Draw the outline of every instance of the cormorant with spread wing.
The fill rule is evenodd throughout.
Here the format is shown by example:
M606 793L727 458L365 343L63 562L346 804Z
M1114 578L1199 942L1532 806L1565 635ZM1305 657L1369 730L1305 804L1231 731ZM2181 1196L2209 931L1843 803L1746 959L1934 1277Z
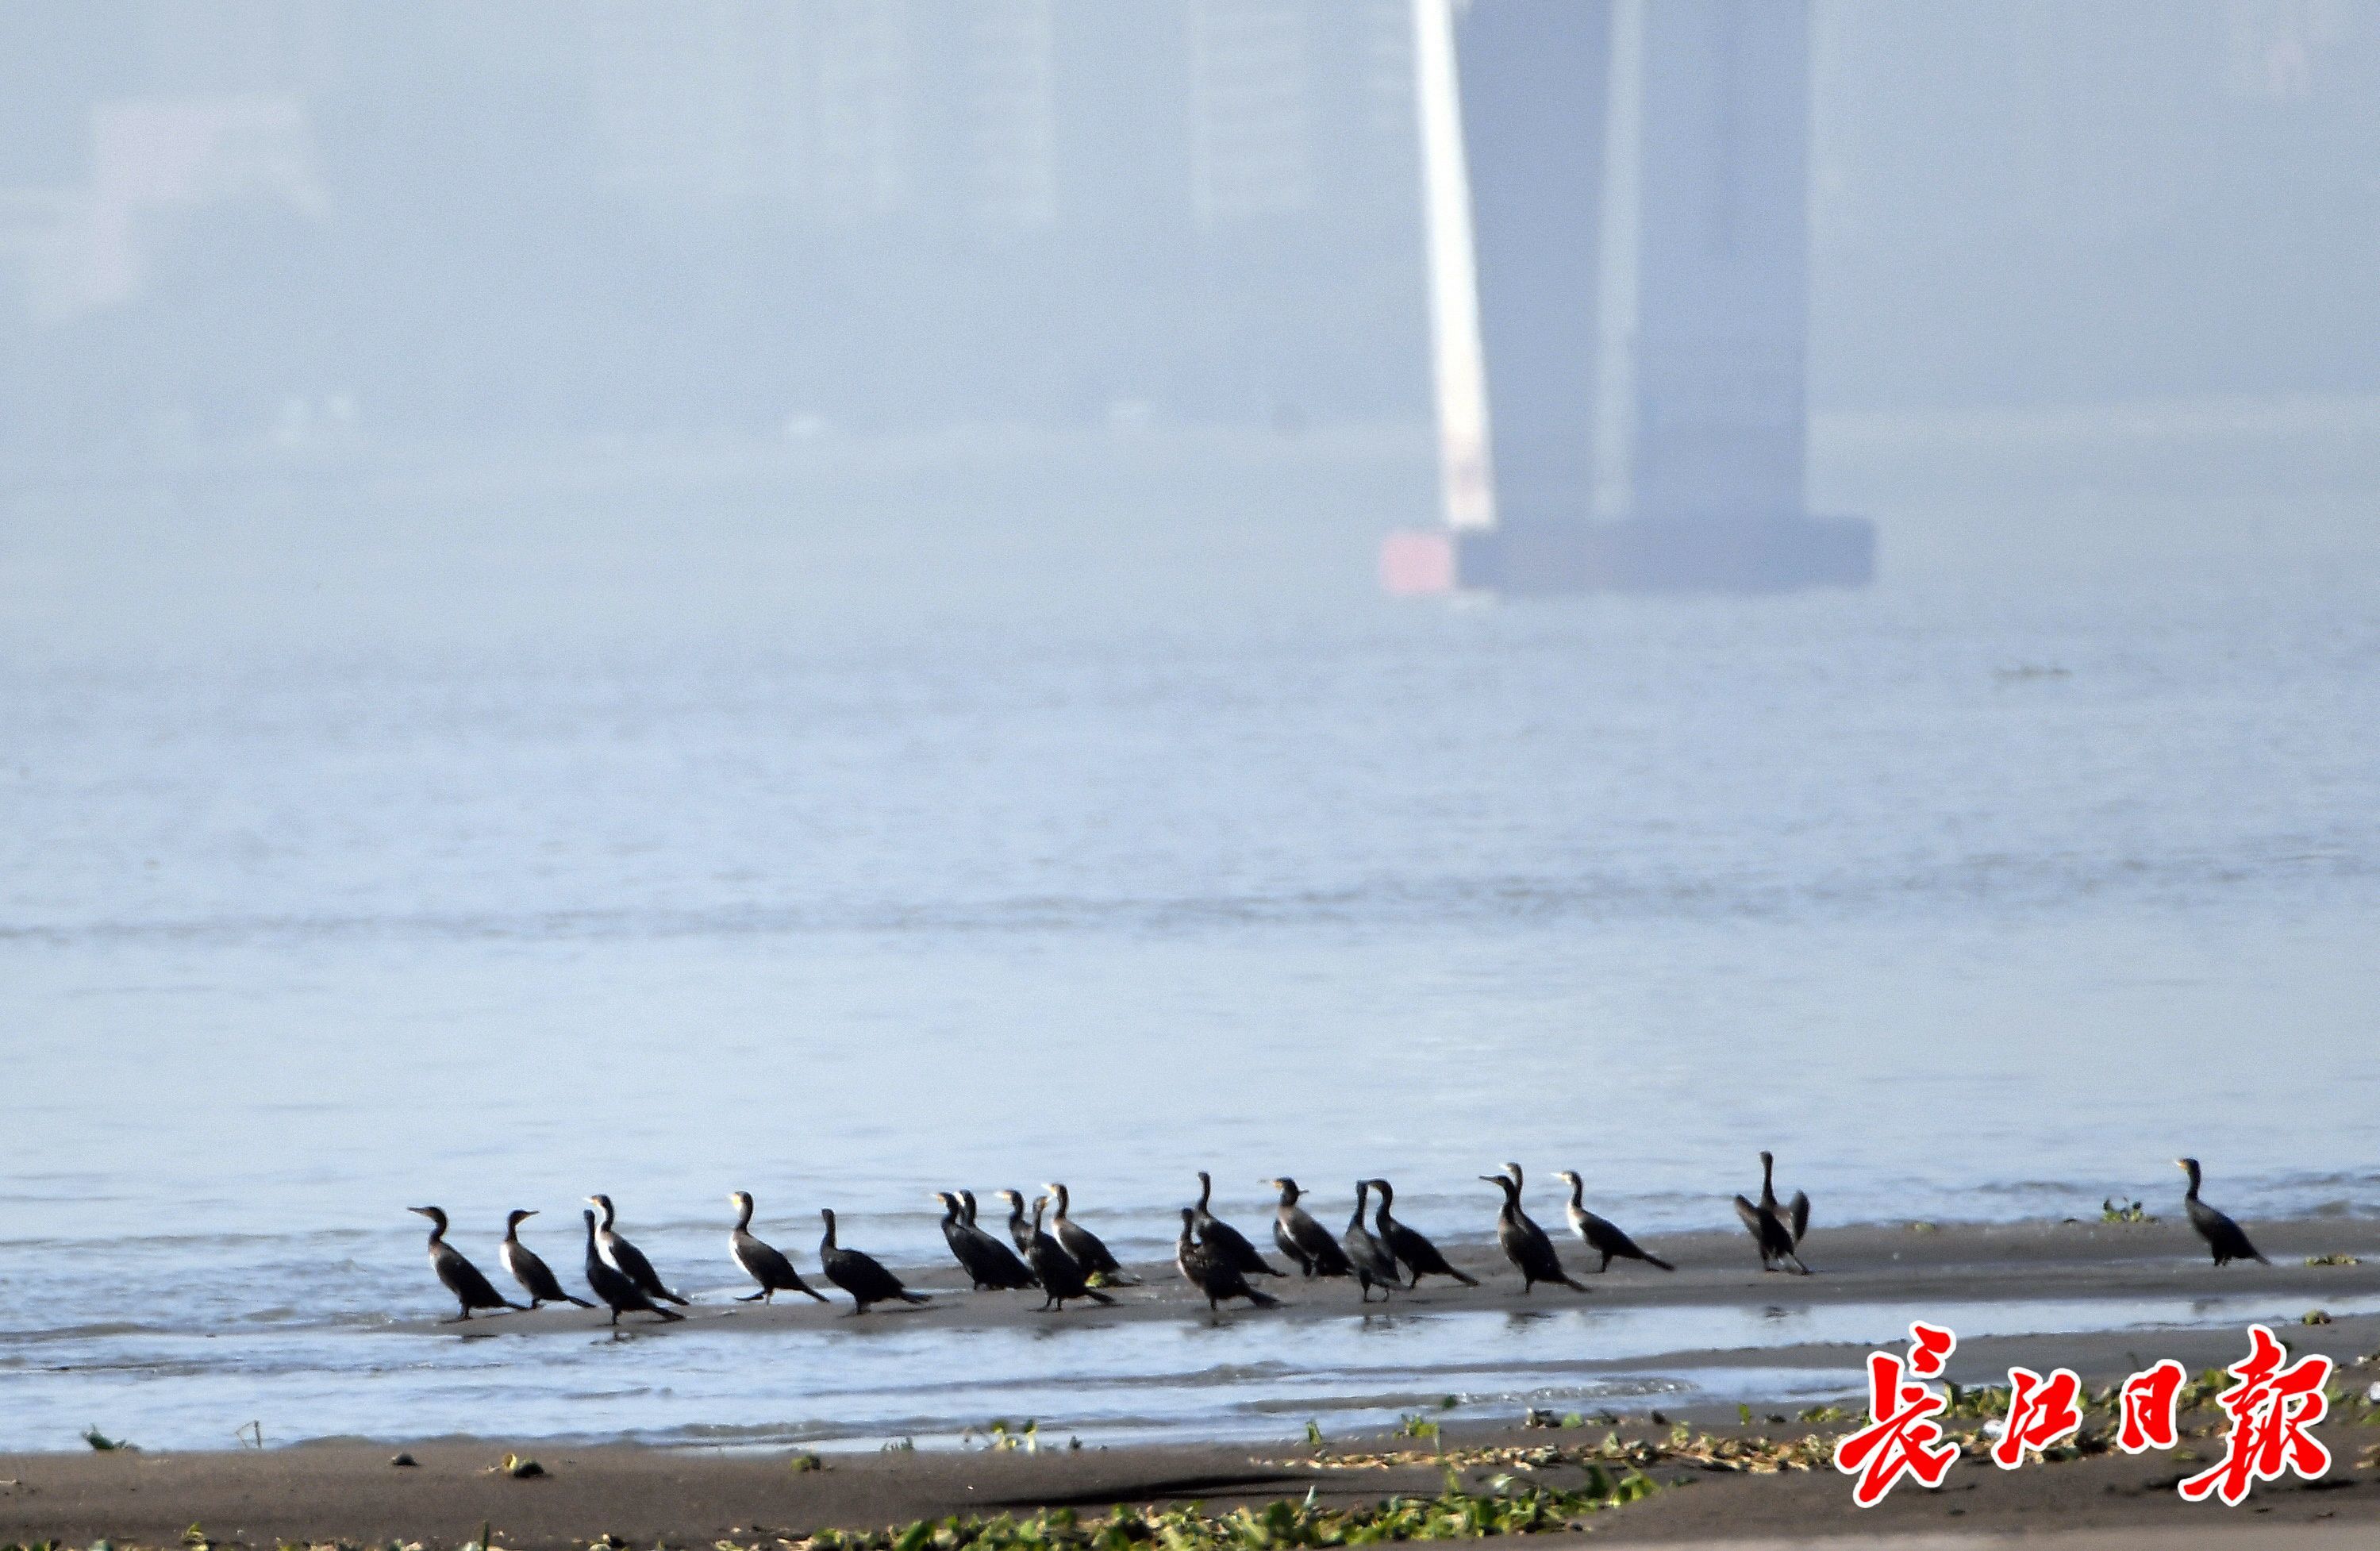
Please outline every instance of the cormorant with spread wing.
M1809 1205L1806 1195L1797 1192L1788 1214L1780 1214L1773 1187L1773 1154L1764 1150L1760 1154L1764 1171L1761 1199L1757 1204L1740 1194L1732 1199L1739 1216L1758 1245L1764 1272L1784 1270L1802 1275L1810 1274L1797 1253L1798 1241L1808 1222Z

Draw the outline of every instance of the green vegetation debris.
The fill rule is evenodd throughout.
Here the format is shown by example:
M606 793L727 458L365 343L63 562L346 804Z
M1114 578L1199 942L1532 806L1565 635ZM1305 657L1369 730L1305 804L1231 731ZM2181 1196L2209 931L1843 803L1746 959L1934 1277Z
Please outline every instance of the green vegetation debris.
M1156 1551L1279 1551L1397 1541L1458 1539L1581 1529L1588 1516L1641 1499L1658 1490L1655 1483L1634 1471L1616 1478L1597 1468L1581 1490L1560 1492L1512 1482L1505 1490L1474 1494L1451 1486L1433 1497L1396 1496L1367 1507L1319 1507L1310 1492L1303 1501L1284 1500L1210 1516L1196 1505L1170 1509L1116 1508L1106 1519L1083 1520L1071 1508L1050 1509L1021 1517L929 1519L876 1532L827 1532L794 1544L797 1551L1124 1551L1142 1545Z

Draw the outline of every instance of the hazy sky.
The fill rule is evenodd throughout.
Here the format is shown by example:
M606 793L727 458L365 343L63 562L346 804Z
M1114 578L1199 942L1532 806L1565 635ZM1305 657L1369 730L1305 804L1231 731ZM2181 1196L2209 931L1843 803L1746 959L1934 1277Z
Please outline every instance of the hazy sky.
M535 594L540 620L625 605L656 573L682 579L667 617L767 577L756 615L867 583L909 599L959 597L1010 571L1039 592L1060 550L1095 574L1366 592L1378 534L1430 517L1424 312L1405 0L1005 0L955 10L924 0L378 6L357 0L0 0L0 622L17 637L185 618L331 629L459 588L495 613ZM2073 543L2116 555L2216 549L2277 535L2318 548L2369 543L2380 214L2380 10L2330 0L1815 0L1811 193L1813 504L1879 517L1887 565L1968 564Z

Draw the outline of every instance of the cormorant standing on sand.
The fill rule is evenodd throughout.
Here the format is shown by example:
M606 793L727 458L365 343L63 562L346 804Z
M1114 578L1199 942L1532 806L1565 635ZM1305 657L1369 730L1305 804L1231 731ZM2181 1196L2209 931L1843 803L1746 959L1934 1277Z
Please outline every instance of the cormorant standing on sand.
M500 1260L505 1268L531 1297L532 1310L546 1301L566 1302L580 1308L591 1308L595 1305L565 1291L553 1272L541 1258L519 1241L516 1231L521 1221L538 1214L531 1209L516 1209L507 1214L505 1236L500 1248Z
M2186 1213L2193 1228L2210 1248L2214 1265L2221 1266L2236 1259L2252 1259L2267 1265L2271 1263L2254 1248L2234 1219L2207 1204L2200 1199L2201 1168L2197 1159L2187 1157L2176 1160L2176 1165L2186 1171L2190 1184L2184 1199Z
M836 1240L836 1218L832 1209L821 1209L824 1229L820 1249L821 1263L826 1277L855 1299L854 1315L864 1314L869 1304L896 1299L914 1305L927 1303L927 1296L909 1290L889 1271L867 1253L839 1247Z
M1504 1174L1478 1177L1484 1180L1500 1186L1506 1197L1499 1216L1497 1232L1500 1247L1523 1276L1525 1295L1536 1281L1556 1282L1584 1293L1590 1290L1572 1278L1563 1268L1549 1239L1521 1207L1523 1175L1519 1165L1507 1162Z
M1094 1234L1073 1221L1068 1215L1069 1198L1067 1187L1062 1183L1047 1183L1043 1188L1053 1198L1054 1207L1050 1218L1051 1235L1087 1277L1096 1274L1115 1286L1135 1285L1103 1242Z
M1023 1195L1012 1188L994 1192L1009 1203L1008 1229L1017 1252L1029 1260L1031 1241L1037 1230L1026 1219Z
M1023 1288L1034 1285L1031 1273L1009 1247L970 1224L959 1196L943 1191L935 1196L946 1208L941 1226L953 1255L970 1276L975 1290Z
M1379 1238L1392 1257L1411 1274L1408 1288L1417 1285L1421 1276L1434 1274L1451 1276L1468 1288L1479 1286L1477 1279L1452 1266L1427 1237L1392 1217L1393 1189L1388 1179L1377 1179L1366 1181L1379 1196L1375 1219Z
M1293 1179L1284 1177L1262 1181L1280 1190L1273 1237L1283 1254L1296 1263L1305 1276L1352 1276L1353 1270L1342 1247L1314 1218L1296 1204L1304 1192Z
M1065 1301L1087 1298L1106 1306L1115 1301L1104 1292L1089 1288L1084 1268L1072 1258L1058 1240L1041 1228L1042 1215L1049 1197L1036 1197L1026 1256L1046 1298L1038 1312L1062 1311Z
M1614 1257L1640 1260L1664 1271L1674 1271L1674 1264L1640 1248L1625 1232L1608 1220L1585 1210L1583 1204L1583 1180L1575 1171L1560 1170L1555 1177L1568 1183L1572 1192L1565 1211L1572 1232L1601 1258L1596 1273L1605 1273Z
M1370 1186L1368 1180L1357 1180L1354 1210L1340 1242L1362 1289L1361 1301L1368 1302L1370 1290L1377 1285L1382 1288L1385 1301L1390 1289L1402 1289L1394 1259L1365 1225Z
M587 1235L584 1262L584 1276L591 1289L611 1311L610 1325L616 1326L622 1313L640 1311L652 1313L664 1322L681 1321L686 1317L654 1301L632 1278L602 1257L599 1248L596 1213L592 1209L582 1211Z
M464 1254L443 1240L448 1226L447 1215L437 1206L407 1209L430 1219L433 1227L428 1238L428 1254L434 1272L441 1283L458 1300L461 1312L456 1317L441 1323L456 1323L469 1320L474 1309L521 1310L525 1307L500 1297L483 1275Z
M1764 1180L1760 1204L1788 1228L1795 1249L1806 1235L1810 1212L1810 1203L1805 1192L1797 1191L1791 1203L1780 1205L1773 1188L1773 1157L1765 1151L1761 1155L1764 1166Z
M727 1199L737 1208L736 1221L730 1239L732 1256L742 1269L757 1282L759 1291L737 1298L738 1301L773 1301L773 1294L779 1290L800 1293L823 1303L830 1301L807 1284L785 1254L748 1232L754 1211L754 1199L748 1191L731 1191Z
M1208 1208L1211 1192L1211 1178L1207 1170L1196 1173L1202 1186L1195 1210L1198 1245L1245 1275L1282 1276L1286 1274L1269 1264L1236 1229L1212 1215Z
M1209 1300L1210 1311L1219 1310L1220 1300L1244 1297L1258 1307L1274 1307L1279 1300L1250 1286L1242 1268L1217 1244L1194 1242L1194 1228L1198 1217L1197 1208L1181 1208L1182 1227L1177 1241L1175 1263L1181 1275Z
M614 1209L611 1198L601 1193L585 1198L601 1213L597 1233L599 1246L604 1257L650 1298L684 1306L688 1300L664 1286L646 1257L631 1243L613 1231Z
M1797 1193L1790 1212L1799 1227L1789 1226L1787 1216L1780 1215L1773 1189L1773 1155L1765 1150L1760 1154L1764 1170L1762 1198L1757 1205L1740 1194L1732 1199L1738 1215L1758 1244L1764 1271L1787 1270L1802 1275L1810 1274L1796 1252L1801 1230L1806 1228L1808 1211L1807 1195Z

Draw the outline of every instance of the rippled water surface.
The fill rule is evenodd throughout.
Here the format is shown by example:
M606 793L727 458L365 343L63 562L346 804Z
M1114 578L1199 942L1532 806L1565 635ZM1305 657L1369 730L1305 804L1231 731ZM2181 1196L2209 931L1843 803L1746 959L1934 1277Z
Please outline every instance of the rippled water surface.
M2242 1214L2380 1208L2380 625L2374 576L2353 572L2017 593L1917 586L1775 601L1637 601L873 638L829 647L0 667L0 1033L12 1138L0 1176L0 1447L57 1447L90 1422L158 1444L217 1444L251 1418L273 1438L477 1429L758 1440L932 1432L965 1416L1032 1412L1106 1436L1296 1429L1278 1417L1380 1411L1439 1393L1586 1395L1661 1375L1560 1376L1561 1355L1741 1343L1730 1314L1562 1315L1551 1333L1488 1314L1262 1326L816 1334L756 1361L749 1339L422 1341L382 1327L438 1308L406 1205L440 1202L487 1266L505 1207L543 1207L530 1232L567 1267L579 1195L608 1189L653 1255L723 1289L724 1191L754 1190L771 1236L807 1249L820 1204L888 1259L940 1253L929 1191L1065 1180L1118 1248L1154 1253L1200 1166L1252 1223L1263 1176L1289 1170L1339 1200L1357 1174L1391 1173L1417 1222L1483 1229L1493 1200L1472 1177L1507 1157L1584 1170L1610 1214L1646 1232L1722 1224L1766 1144L1828 1220L2016 1217L2176 1191L2176 1152L2207 1160L2210 1194Z

